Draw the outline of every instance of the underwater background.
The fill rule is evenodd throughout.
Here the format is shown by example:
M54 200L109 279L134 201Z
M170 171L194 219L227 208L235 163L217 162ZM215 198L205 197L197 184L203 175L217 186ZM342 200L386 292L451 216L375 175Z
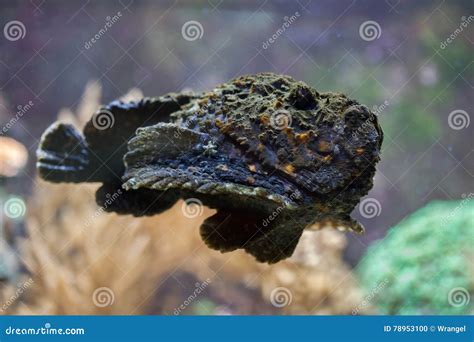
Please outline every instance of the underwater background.
M4 0L0 16L0 198L2 204L0 258L0 310L5 314L260 314L473 314L474 285L474 152L473 148L474 26L474 3L470 1L328 1L308 0L286 1L140 1L136 0L94 1ZM57 118L82 127L100 105L118 98L133 99L186 90L204 91L240 75L267 71L289 75L322 91L340 91L364 104L377 114L384 131L384 141L373 188L352 214L367 228L364 236L328 229L305 232L294 257L272 266L260 264L242 252L223 254L208 249L200 239L198 227L213 211L204 207L194 208L192 215L182 215L188 208L181 202L163 215L137 219L102 212L93 201L96 185L51 185L38 180L35 171L35 154L42 132Z

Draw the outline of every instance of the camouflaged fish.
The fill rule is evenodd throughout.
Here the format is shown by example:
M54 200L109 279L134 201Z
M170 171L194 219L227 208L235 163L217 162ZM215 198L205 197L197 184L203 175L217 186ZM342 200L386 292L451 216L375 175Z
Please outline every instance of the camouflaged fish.
M211 208L217 209L217 213L203 221L200 234L209 247L223 252L244 249L259 261L273 263L291 256L304 229L314 224L325 225L362 232L362 226L351 218L350 214L361 198L371 189L383 138L383 134L375 115L366 107L340 93L321 93L302 82L295 81L291 77L267 73L239 77L203 94L170 93L164 96L126 103L116 101L100 109L86 125L82 134L70 125L55 122L43 135L38 152L38 172L43 179L53 182L103 182L96 195L97 203L108 211L138 216L158 214L169 208L179 199L195 199ZM121 195L104 204L116 190L121 190Z

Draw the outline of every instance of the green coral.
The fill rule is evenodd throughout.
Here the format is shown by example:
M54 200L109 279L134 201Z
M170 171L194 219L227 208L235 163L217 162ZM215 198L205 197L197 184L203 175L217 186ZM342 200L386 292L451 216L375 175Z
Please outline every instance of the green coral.
M474 253L474 201L471 195L463 200L446 202L436 201L417 211L394 227L383 240L371 247L358 266L357 271L361 283L370 297L370 301L379 313L405 315L432 314L474 314L474 268L472 264Z

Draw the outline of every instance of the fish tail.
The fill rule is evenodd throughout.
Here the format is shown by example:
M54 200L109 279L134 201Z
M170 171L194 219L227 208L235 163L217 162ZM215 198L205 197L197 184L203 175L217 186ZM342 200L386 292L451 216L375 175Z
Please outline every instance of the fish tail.
M45 180L58 183L65 182L75 182L93 181L91 178L91 163L90 152L84 138L73 125L61 123L55 123L48 128L43 135L37 153L37 167L40 177Z

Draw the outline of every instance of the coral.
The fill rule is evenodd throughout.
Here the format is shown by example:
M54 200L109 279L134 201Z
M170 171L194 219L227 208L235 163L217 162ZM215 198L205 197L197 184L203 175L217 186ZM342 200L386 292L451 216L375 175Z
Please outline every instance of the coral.
M317 231L305 231L292 257L267 269L262 275L261 286L264 297L277 303L286 314L295 314L299 315L306 314L333 315L350 314L362 301L362 293L358 288L356 279L349 268L342 259L342 253L347 243L344 234L330 228ZM287 297L278 301L279 291L274 289L282 289L280 295L284 295L287 290ZM367 313L369 308L363 308L358 314Z
M360 232L364 229L350 217L350 212L372 186L372 180L379 157L383 135L376 116L366 107L338 93L320 93L303 83L286 76L264 73L240 77L202 94L174 93L127 103L115 101L99 110L86 124L82 135L71 125L56 122L44 133L38 152L38 168L41 178L54 182L103 182L96 196L97 202L108 211L139 216L158 214L172 207L176 200L193 198L218 212L207 220L201 225L201 236L209 247L224 252L243 249L261 262L274 263L291 256L304 229L312 224L331 225ZM104 204L117 191L121 195L111 203Z
M436 201L417 211L394 227L383 240L370 248L358 266L358 274L362 284L380 313L408 315L421 314L474 314L474 304L472 298L474 291L474 271L472 267L474 239L474 202L471 195L462 200L446 202Z
M0 177L13 177L17 175L25 166L27 162L28 156L27 150L22 144L11 138L0 136Z
M170 238L175 238L175 233L170 231L174 225L196 231L200 221L191 222L183 216L172 212L157 219L149 218L135 220L130 217L119 217L115 215L106 215L92 203L86 200L97 188L91 185L73 189L71 185L52 185L39 183L34 198L28 205L31 213L28 223L28 239L23 242L23 260L31 274L34 283L26 294L25 303L33 303L35 312L45 314L133 314L146 311L148 303L147 299L162 278L182 261L183 254L173 253L174 248L188 250L194 247L194 239L188 238L170 242ZM118 305L103 307L94 304L94 291L100 288L109 288ZM28 314L29 305L19 311Z

